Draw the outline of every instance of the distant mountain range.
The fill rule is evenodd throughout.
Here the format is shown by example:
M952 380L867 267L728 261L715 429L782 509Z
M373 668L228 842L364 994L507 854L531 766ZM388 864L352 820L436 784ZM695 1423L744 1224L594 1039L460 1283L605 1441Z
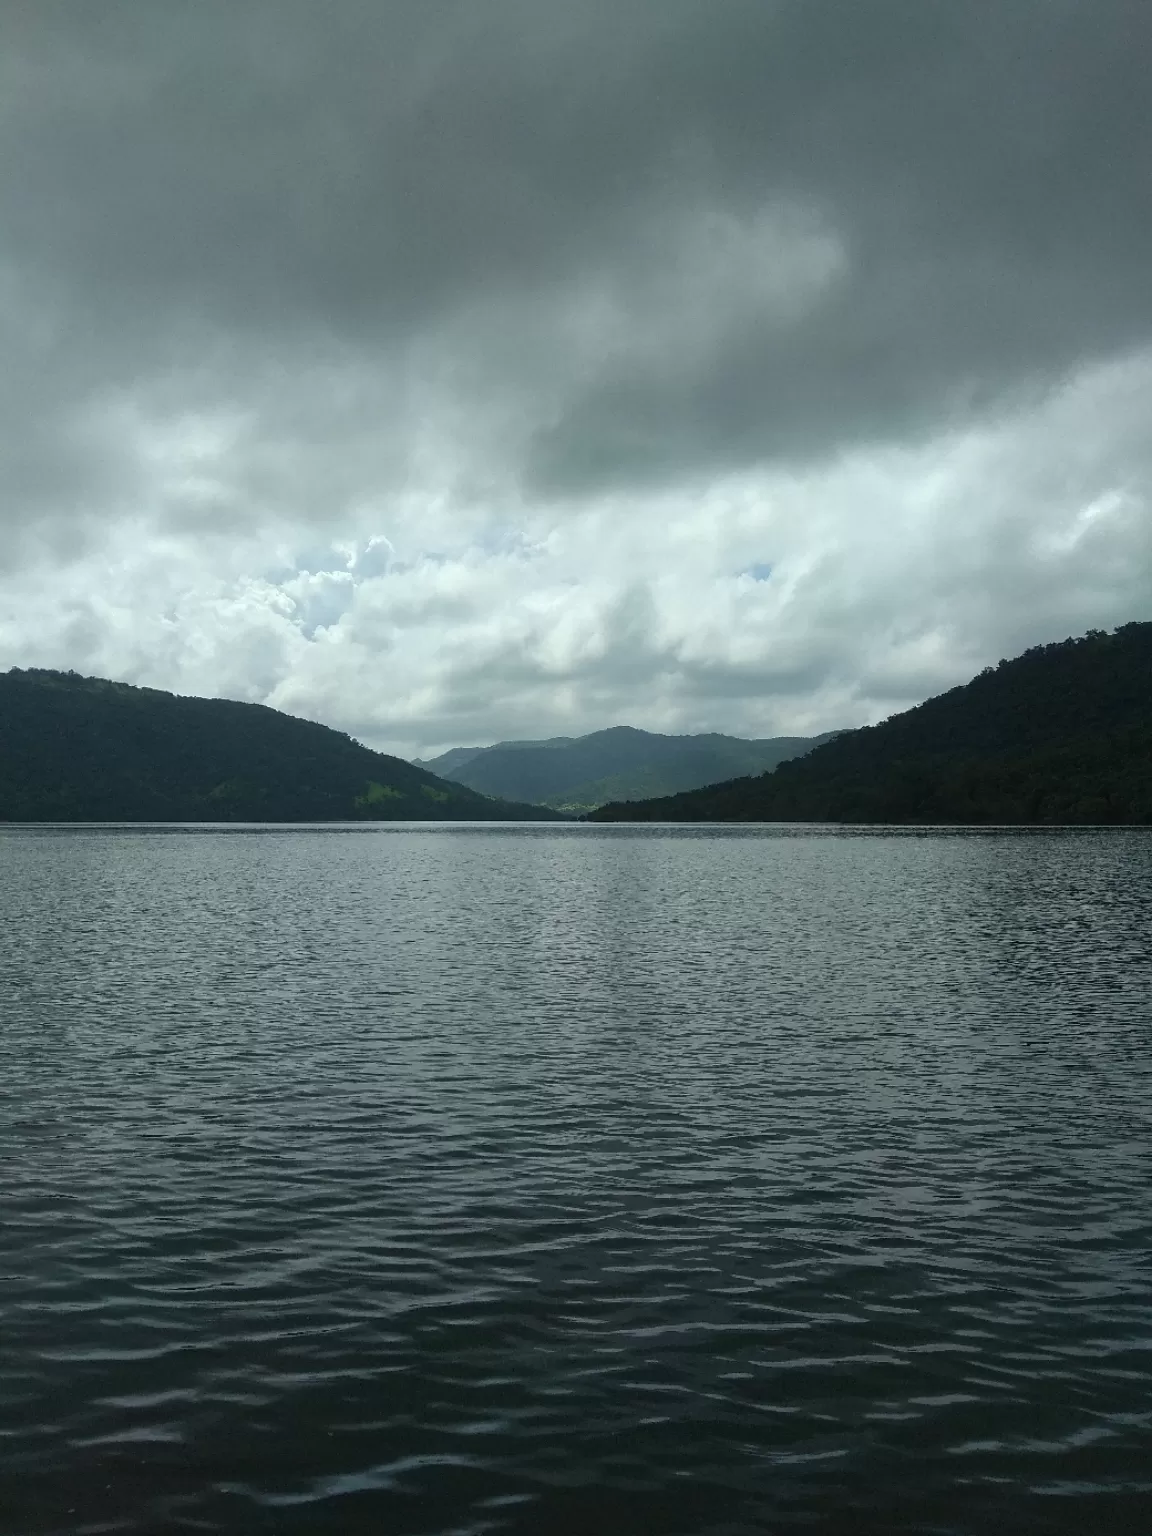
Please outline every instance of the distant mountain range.
M594 821L818 821L884 823L1152 824L1152 623L1130 623L1110 634L1095 630L1083 637L1038 647L877 726L843 733L799 760L787 761L766 775L739 778L692 792L638 802L608 804L589 815Z
M0 821L97 821L562 820L543 807L497 801L394 757L369 750L341 732L258 705L189 697L56 671L15 669L0 675Z
M1152 824L1152 623L1134 623L1031 650L875 727L818 737L747 740L719 735L666 736L622 726L581 737L456 749L416 765L368 749L340 732L258 705L188 697L55 671L14 669L0 675L0 821L558 820L583 811L593 821L779 821L931 823Z
M611 801L631 801L693 789L742 774L761 773L811 750L834 734L749 740L718 734L672 736L619 726L578 737L559 737L538 741L508 741L485 747L457 747L431 759L415 760L417 766L482 793L541 805L572 814L585 812Z

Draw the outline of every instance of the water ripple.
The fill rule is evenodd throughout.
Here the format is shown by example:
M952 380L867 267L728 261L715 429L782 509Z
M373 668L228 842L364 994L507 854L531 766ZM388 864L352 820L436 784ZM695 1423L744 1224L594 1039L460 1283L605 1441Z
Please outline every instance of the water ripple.
M1152 834L1122 831L995 833L484 826L337 830L8 829L0 832L0 1302L5 1350L0 1408L0 1531L18 1536L188 1532L572 1533L726 1536L744 1532L1116 1533L1152 1531L1152 945Z

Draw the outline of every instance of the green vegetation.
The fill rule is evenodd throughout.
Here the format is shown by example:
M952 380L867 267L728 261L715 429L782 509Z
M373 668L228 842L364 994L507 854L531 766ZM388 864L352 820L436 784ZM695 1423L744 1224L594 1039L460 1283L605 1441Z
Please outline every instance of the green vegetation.
M455 748L434 759L422 761L418 765L480 792L540 804L569 813L580 813L614 800L629 801L696 788L743 773L760 773L827 740L829 736L747 740L716 734L668 736L628 727L615 727L576 738L562 737L539 741L502 742L487 748Z
M745 777L695 792L638 803L608 805L590 814L594 821L816 821L890 823L1152 824L1152 623L1131 623L1110 634L1100 631L1034 649L879 725L841 734L806 756L759 777Z
M374 781L370 781L365 792L355 798L354 805L360 810L383 804L390 800L403 799L403 793L389 785L385 785Z
M509 804L437 778L421 768L364 747L343 733L259 705L195 698L53 671L15 669L0 675L0 821L270 821L375 820L560 820L541 807Z

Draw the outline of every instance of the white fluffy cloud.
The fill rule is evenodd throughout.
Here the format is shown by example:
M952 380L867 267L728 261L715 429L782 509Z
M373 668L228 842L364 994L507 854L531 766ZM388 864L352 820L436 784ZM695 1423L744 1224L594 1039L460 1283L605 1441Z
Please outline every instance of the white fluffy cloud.
M263 701L343 728L374 744L407 753L504 736L576 732L623 720L662 730L722 729L751 734L813 731L879 719L1034 641L1146 613L1152 586L1152 527L1145 423L1152 408L1152 353L1089 369L1047 398L997 422L913 445L860 448L799 472L765 467L678 487L515 506L405 487L384 495L368 464L363 485L344 480L342 505L326 520L327 544L300 547L298 524L272 516L236 527L189 525L188 506L225 500L251 479L250 448L222 422L179 422L137 444L141 502L150 512L114 523L95 549L21 570L3 585L0 651L12 665L68 665L149 685ZM283 451L307 486L341 478L331 449L319 444L301 465L298 446ZM255 457L277 460L275 445L263 443Z

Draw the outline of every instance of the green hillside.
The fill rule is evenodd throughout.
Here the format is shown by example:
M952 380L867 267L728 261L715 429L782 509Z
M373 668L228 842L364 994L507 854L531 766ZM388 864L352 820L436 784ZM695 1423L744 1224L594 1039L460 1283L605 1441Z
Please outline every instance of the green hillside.
M341 732L260 705L176 696L165 692L53 671L15 669L0 675L0 821L206 821L421 820L535 820L559 818L541 807L500 803L391 756L373 752Z
M716 734L669 736L628 727L615 727L580 737L498 743L489 748L457 748L419 765L480 792L540 804L571 813L585 811L613 800L635 800L692 789L744 773L760 773L809 750L829 737L789 737L748 740Z
M890 823L1152 824L1152 623L1131 623L1110 634L1101 631L1036 648L879 725L844 734L767 775L741 778L700 791L636 803L608 804L590 815L596 821L822 821Z

